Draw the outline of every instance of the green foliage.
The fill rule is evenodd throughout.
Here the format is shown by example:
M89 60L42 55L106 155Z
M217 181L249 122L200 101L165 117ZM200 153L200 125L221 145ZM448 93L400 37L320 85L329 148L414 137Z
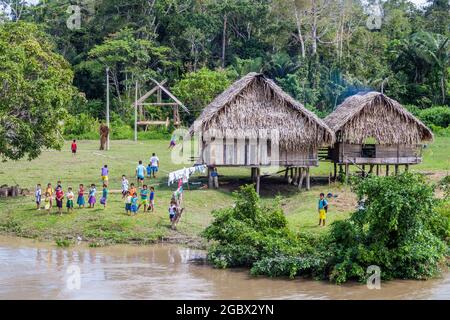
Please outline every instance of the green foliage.
M430 126L432 125L444 128L447 128L450 124L450 107L446 106L434 106L429 108L421 110L418 114L418 116L426 125Z
M360 200L364 202L364 207L355 212L350 219L333 223L329 239L329 244L333 257L330 266L330 279L338 283L344 282L350 279L364 280L366 276L365 271L368 266L375 265L380 266L382 278L424 279L435 276L440 271L439 267L443 261L446 247L442 240L442 229L448 228L448 218L446 219L436 211L437 200L435 200L433 187L427 184L422 176L406 173L396 177L371 177L363 180L356 186L355 190Z
M235 204L233 208L227 208L219 210L213 212L214 221L203 231L202 235L213 243L209 249L207 258L214 266L222 268L233 267L252 267L254 263L262 259L283 256L294 256L311 250L308 244L302 241L289 231L286 219L277 200L272 206L262 206L253 185L243 186L235 195ZM254 270L255 273L263 273L263 269L261 265Z
M35 24L21 23L7 23L0 25L0 82L2 86L0 97L0 158L5 159L19 159L26 156L30 159L38 157L41 152L42 148L50 148L61 149L62 141L59 134L60 130L60 122L65 114L65 108L70 102L75 91L72 86L73 74L68 63L58 54L53 51L53 47L47 37Z
M206 68L199 69L200 70L186 74L183 79L176 83L172 91L191 111L191 120L195 119L201 112L213 99L230 85L233 75L230 71L220 70L214 71Z

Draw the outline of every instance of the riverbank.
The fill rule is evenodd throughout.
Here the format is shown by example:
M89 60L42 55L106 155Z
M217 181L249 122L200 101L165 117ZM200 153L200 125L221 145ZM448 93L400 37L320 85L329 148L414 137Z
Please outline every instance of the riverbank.
M95 209L75 209L73 213L60 216L55 213L48 215L44 210L36 211L33 196L14 198L0 198L0 233L30 238L58 242L61 246L70 245L81 239L94 247L115 244L148 244L162 242L187 244L192 247L204 247L204 242L199 234L211 221L211 211L232 205L233 200L232 193L238 186L249 182L250 169L223 169L219 170L221 186L218 190L198 189L208 181L205 176L195 176L188 190L185 186L184 203L186 210L176 232L170 229L167 208L175 186L167 186L167 173L189 165L179 165L172 163L167 141L159 140L151 140L142 142L120 141L112 141L110 152L98 151L98 141L78 141L79 151L76 157L72 156L68 142L62 151L46 151L37 159L30 162L25 160L3 163L0 172L0 184L18 184L33 191L37 182L44 186L50 181L54 186L61 179L65 191L70 185L76 191L80 182L86 186L92 183L100 184L100 168L107 163L110 170L110 190L120 189L120 181L122 174L132 177L138 160L148 161L151 153L156 152L161 161L161 169L157 178L145 182L156 187L156 212L148 214L141 213L133 218L125 214L121 194L111 193L106 210L98 204ZM329 163L321 163L320 167L312 169L313 181L312 190L299 192L295 186L286 185L281 176L277 177L264 178L261 189L262 202L273 202L276 195L280 197L282 206L292 230L319 233L325 232L329 227L318 227L316 209L318 194L330 192L338 196L331 200L327 223L346 218L354 210L356 203L355 195L345 186L338 183L329 185L325 180L313 179L319 176L327 176L330 170ZM425 150L424 164L412 168L412 170L428 172L431 180L435 180L444 175L449 168L449 152L450 138L437 138L435 143Z

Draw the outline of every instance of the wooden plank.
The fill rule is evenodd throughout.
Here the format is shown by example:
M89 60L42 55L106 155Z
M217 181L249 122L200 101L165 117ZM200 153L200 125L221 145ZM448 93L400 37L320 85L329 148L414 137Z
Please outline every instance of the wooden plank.
M346 164L344 163L355 164L415 164L420 163L422 162L422 158L418 157L402 157L396 158L398 157L376 158L371 158L353 157L355 158L349 157L344 157L343 162L341 163Z
M153 88L145 94L142 97L137 100L137 104L139 105L141 104L149 97L160 88L157 86L156 86ZM159 84L161 85L165 85L163 84L167 83L167 80L165 79Z
M178 106L178 104L176 103L170 103L160 102L157 102L153 103L142 103L138 105L145 106Z
M163 84L158 83L156 80L152 79L152 81L156 83L160 88L163 91L171 98L180 105L183 109L183 110L189 114L190 114L189 110L184 105L181 101L177 99L174 95L163 86L161 85Z

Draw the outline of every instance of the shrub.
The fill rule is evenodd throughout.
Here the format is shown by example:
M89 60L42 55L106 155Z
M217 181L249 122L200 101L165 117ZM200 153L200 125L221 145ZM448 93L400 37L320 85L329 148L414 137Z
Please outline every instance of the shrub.
M222 268L231 267L252 267L255 262L262 259L283 256L295 256L301 253L310 252L311 248L307 243L303 242L287 228L287 221L277 200L272 206L262 206L259 198L252 185L242 187L235 195L235 207L213 211L214 221L201 233L206 239L214 241L213 245L209 247L207 258L214 266Z
M434 125L443 128L447 128L450 124L450 108L447 106L433 106L433 107L421 110L418 114L418 116L423 122L429 126Z
M68 114L64 122L63 131L63 135L65 139L98 139L99 135L98 131L99 129L99 124L98 120L89 115L84 113L79 114L75 115Z
M427 184L421 175L405 173L399 176L383 177L370 177L361 181L356 185L355 190L360 200L365 204L347 220L337 222L332 225L329 237L329 245L333 258L330 263L330 279L340 284L350 279L356 279L362 281L366 276L365 271L368 266L375 265L380 266L383 279L399 278L412 279L425 279L436 275L439 271L440 264L444 258L446 247L441 238L442 229L446 227L448 222L436 211L436 206L439 202L434 197L434 188Z

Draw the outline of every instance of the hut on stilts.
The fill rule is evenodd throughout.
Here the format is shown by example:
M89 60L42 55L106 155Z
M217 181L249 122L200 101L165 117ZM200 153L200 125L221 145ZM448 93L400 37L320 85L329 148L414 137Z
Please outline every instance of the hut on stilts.
M322 146L331 145L334 141L334 135L327 125L314 114L287 94L271 80L261 74L250 73L234 83L205 108L200 116L190 128L191 135L197 135L199 152L197 162L208 166L209 185L218 187L216 167L244 167L251 168L251 174L258 193L260 188L261 167L280 166L288 181L297 185L301 189L304 181L308 190L310 186L310 167L318 165L318 149Z
M380 174L380 169L385 168L385 174L389 176L390 166L394 166L394 173L398 174L400 165L404 166L407 172L409 165L417 164L422 161L422 143L426 141L433 141L433 135L431 130L409 112L398 102L379 92L369 92L355 95L348 98L332 113L325 118L325 123L335 132L336 142L328 151L328 159L334 163L334 177L337 177L337 166L339 166L339 172L348 177L350 165L357 166L363 174L373 173Z

